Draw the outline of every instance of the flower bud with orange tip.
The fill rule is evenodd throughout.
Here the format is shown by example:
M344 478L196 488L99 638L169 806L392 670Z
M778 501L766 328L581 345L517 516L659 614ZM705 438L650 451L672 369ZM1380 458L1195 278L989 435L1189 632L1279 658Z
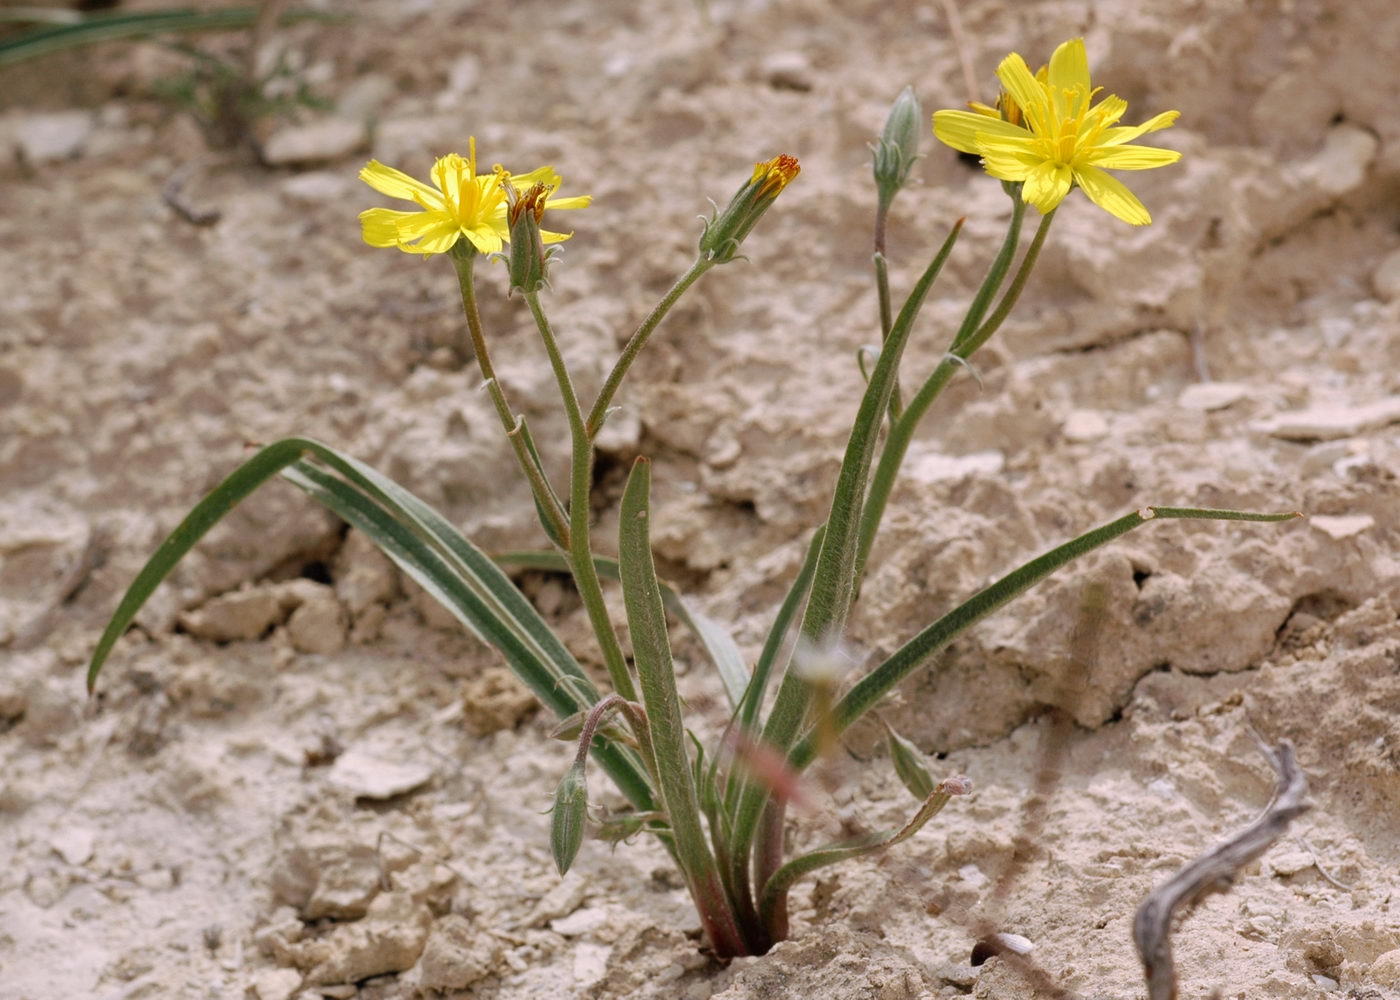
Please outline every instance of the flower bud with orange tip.
M797 158L782 153L771 161L756 163L750 180L740 187L723 211L718 211L706 221L699 245L700 250L707 260L724 264L736 256L739 246L773 202L801 170Z
M509 251L507 259L511 290L519 289L528 294L536 291L548 282L547 267L552 253L545 248L540 228L551 187L540 181L522 191L509 183L504 184L507 190L507 218L509 229Z

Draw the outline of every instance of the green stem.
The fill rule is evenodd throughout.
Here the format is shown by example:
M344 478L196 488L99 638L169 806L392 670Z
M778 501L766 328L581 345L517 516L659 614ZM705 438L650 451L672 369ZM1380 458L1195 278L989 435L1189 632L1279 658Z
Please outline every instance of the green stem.
M456 269L473 352L489 394L521 469L528 481L547 534L554 538L567 539L568 533L564 513L536 458L532 453L528 432L524 430L523 420L516 417L510 406L494 369L484 335L474 289L474 263L477 253L466 241L460 241L450 254Z
M590 440L596 436L606 419L608 410L626 374L656 328L685 291L704 273L718 263L700 256L666 293L628 341L603 386L587 417L586 428Z
M893 314L886 251L886 238L887 222L891 199L884 196L883 191L878 199L875 224L873 261L876 279L882 344L888 340L893 322ZM892 390L889 409L891 422L897 420L902 409L902 393L897 378Z
M525 298L537 326L557 382L570 428L572 448L568 531L567 536L571 570L601 648L613 689L628 701L637 701L636 690L607 609L591 549L589 520L593 464L593 446L585 427L581 409L566 365L549 322L540 305L538 293L526 291Z
M1004 279L1019 236L1024 205L1018 198L1002 249L987 276L947 354L911 399L899 420L893 422L871 480L867 502L862 514L858 555L857 581L862 579L869 554L908 449L920 422L962 363L978 350L1002 324L1016 303L1037 260L1056 210L1045 214L1010 286L991 317L984 323L980 322L994 295Z
M819 645L838 638L848 616L853 596L859 522L875 448L901 357L923 303L955 244L964 221L959 220L912 290L893 325L890 336L871 375L850 434L832 499L799 634L807 641ZM764 742L784 755L791 748L807 715L809 696L807 683L791 667L785 671L762 735ZM757 780L745 777L736 808L731 858L733 884L744 893L749 892L749 855L768 790Z

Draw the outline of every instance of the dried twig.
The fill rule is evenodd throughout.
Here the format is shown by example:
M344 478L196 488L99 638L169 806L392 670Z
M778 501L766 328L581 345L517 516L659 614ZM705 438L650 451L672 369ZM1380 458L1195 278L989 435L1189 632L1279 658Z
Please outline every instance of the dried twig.
M1311 807L1304 799L1307 792L1306 778L1296 764L1292 743L1282 739L1274 750L1261 747L1279 777L1273 801L1256 820L1245 829L1188 864L1165 883L1152 891L1139 907L1134 922L1134 938L1144 969L1150 1000L1176 1000L1178 993L1170 939L1170 927L1173 916L1183 906L1192 906L1211 893L1228 889L1239 871L1266 852L1285 833L1290 822Z
M968 101L976 101L979 97L979 90L959 12L955 0L941 0L941 4L947 20L949 29L958 57Z
M103 560L108 546L108 539L99 528L90 531L82 550L61 576L54 593L41 612L16 635L9 645L16 650L25 650L39 645L53 629L59 611L86 583L92 573Z

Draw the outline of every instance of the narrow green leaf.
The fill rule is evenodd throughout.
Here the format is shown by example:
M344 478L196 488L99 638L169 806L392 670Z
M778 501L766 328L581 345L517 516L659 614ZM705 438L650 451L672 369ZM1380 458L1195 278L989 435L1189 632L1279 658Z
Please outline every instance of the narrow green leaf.
M725 627L716 620L693 609L676 588L658 579L665 608L696 635L718 672L732 707L739 704L749 683L749 674L739 647ZM563 553L540 550L522 550L496 554L495 561L500 565L564 573L569 571L568 559ZM594 554L593 561L600 577L616 581L621 580L618 561Z
M1082 535L1027 562L925 628L863 678L835 705L832 723L839 734L871 708L901 680L950 643L957 636L1069 562L1154 519L1202 519L1265 522L1287 521L1302 516L1295 512L1268 514L1199 508L1145 507ZM815 757L814 734L808 733L790 755L794 768L805 768Z
M760 898L760 915L766 925L770 923L771 914L778 908L785 905L787 893L798 880L822 868L892 847L914 835L956 795L967 794L972 789L968 778L959 776L941 782L932 789L912 818L902 827L827 846L797 857L780 867L764 886Z
M53 26L34 29L0 42L0 66L18 62L70 48L106 42L180 32L240 29L253 26L259 14L259 8L251 6L210 11L178 10L87 14L58 23L58 18L36 16L34 12L22 11L0 14L0 21L45 22ZM347 19L344 14L292 9L279 18L284 23L301 20L342 21Z
M639 685L645 706L657 768L660 795L673 832L677 858L686 878L712 945L720 954L743 954L747 950L708 847L701 822L699 800L685 744L686 732L674 675L661 592L656 576L649 540L650 462L642 457L633 466L620 507L619 563Z
M916 745L896 732L886 722L887 742L893 766L897 776L915 798L922 801L932 794L935 786L932 776L927 767L922 753Z

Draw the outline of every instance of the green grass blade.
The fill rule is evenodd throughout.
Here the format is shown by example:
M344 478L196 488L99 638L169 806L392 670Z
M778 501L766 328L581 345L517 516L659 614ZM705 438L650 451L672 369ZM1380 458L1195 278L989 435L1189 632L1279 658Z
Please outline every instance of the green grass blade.
M859 681L834 707L832 724L838 734L863 715L903 679L966 630L1066 564L1154 519L1199 519L1274 522L1286 521L1302 516L1295 512L1268 514L1198 508L1146 507L1084 534L1022 565L928 626ZM792 765L800 770L809 764L815 755L814 736L809 732L791 754Z
M27 11L11 12L8 16L0 15L0 21L35 23L43 21L53 26L37 28L0 42L0 66L35 58L66 49L105 42L143 38L155 35L182 32L241 29L251 27L260 13L256 6L213 11L177 10L128 13L91 14L59 24L56 18L40 18ZM342 14L293 9L280 17L282 23L301 20L342 21L348 19Z
M768 683L791 628L806 600L825 532L823 525L813 535L799 570L772 623L759 656L750 685L744 696L740 712L741 732L751 732L755 729Z
M719 674L731 706L738 706L749 683L749 672L740 649L726 628L718 621L693 609L675 588L663 581L658 580L664 607L696 635ZM568 559L563 553L544 550L520 550L496 554L493 559L500 565L552 572L569 573ZM617 560L594 554L593 561L600 578L620 581L620 568Z
M820 848L795 858L780 867L765 885L760 897L760 916L766 926L771 926L776 915L786 909L786 896L793 885L802 878L828 866L890 848L914 835L945 806L952 796L969 792L970 784L966 778L953 778L940 783L932 789L912 818L903 827Z
M722 956L748 952L705 837L694 775L686 750L686 735L671 657L664 608L649 541L650 462L642 457L633 466L620 507L619 560L624 596L640 690L648 718L660 793L673 833L677 859L686 878L712 946Z
M175 530L165 539L140 572L123 597L97 644L88 668L87 687L92 692L98 675L114 644L123 635L152 593L196 542L239 503L270 478L300 458L306 450L301 439L287 439L266 447L224 479L212 492L197 504Z

